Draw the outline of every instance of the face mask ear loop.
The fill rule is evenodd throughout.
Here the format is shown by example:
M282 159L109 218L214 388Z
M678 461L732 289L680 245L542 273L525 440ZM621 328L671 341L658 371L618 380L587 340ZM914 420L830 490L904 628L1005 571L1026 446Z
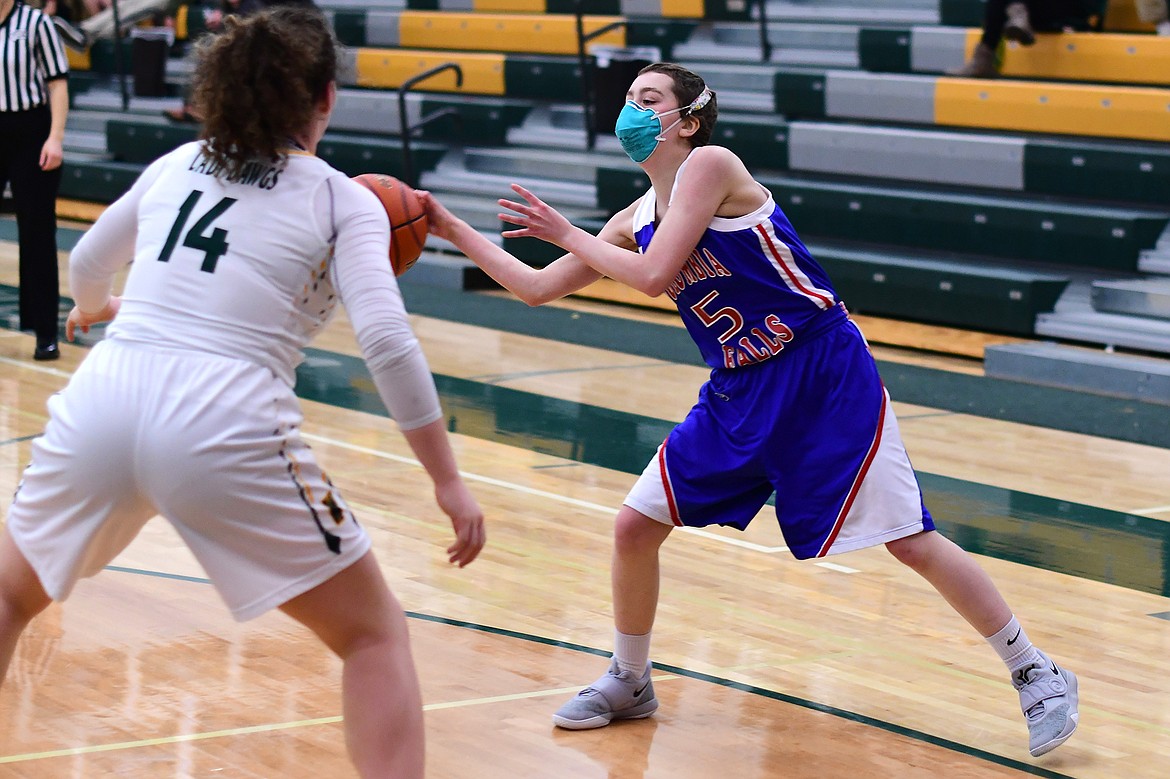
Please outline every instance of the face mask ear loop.
M655 140L660 142L665 140L666 134L677 125L689 116L693 115L695 111L700 110L710 102L711 94L710 90L705 87L699 96L687 106L660 114L655 114L660 120L662 116L677 112L683 112L682 116L656 136Z
M681 117L673 123L662 131L659 135L655 136L655 140L660 142L665 140L665 137L668 132L684 120L687 117Z

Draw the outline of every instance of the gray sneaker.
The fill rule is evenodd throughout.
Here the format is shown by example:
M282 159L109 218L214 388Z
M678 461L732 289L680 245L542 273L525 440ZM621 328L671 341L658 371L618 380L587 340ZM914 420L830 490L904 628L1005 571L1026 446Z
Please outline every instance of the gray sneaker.
M1030 752L1033 757L1048 753L1065 742L1077 728L1079 718L1077 677L1071 672L1059 667L1044 654L1040 653L1042 663L1028 665L1013 672L1012 681L1020 696L1021 706L1025 716L1030 736Z
M652 668L648 666L645 672L640 678L627 671L619 671L615 660L611 662L608 672L561 707L553 716L554 725L571 730L593 729L603 727L615 719L635 719L648 717L659 707L650 678Z

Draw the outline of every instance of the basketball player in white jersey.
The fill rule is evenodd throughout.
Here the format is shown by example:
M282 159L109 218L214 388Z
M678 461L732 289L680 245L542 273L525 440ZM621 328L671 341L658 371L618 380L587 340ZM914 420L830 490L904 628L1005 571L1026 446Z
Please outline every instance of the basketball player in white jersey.
M482 236L424 192L432 232L453 242L499 283L533 306L556 299L607 276L652 296L670 296L712 373L692 410L666 439L626 498L616 517L612 580L615 618L615 652L608 672L560 708L552 719L562 729L588 729L650 715L659 707L650 678L650 642L659 592L659 549L674 527L732 526L743 530L775 493L777 519L791 553L804 560L884 544L895 557L924 577L993 647L1007 666L1028 725L1030 753L1040 756L1069 739L1078 722L1076 677L1033 646L989 577L962 549L935 531L874 360L827 277L768 192L729 149L708 145L717 114L716 97L697 74L675 64L659 63L644 68L630 88L615 130L625 152L650 178L652 189L611 218L596 237L578 228L521 186L513 187L525 202L501 200L503 220L520 226L504 236L541 238L569 253L542 269L531 268Z
M483 514L457 472L430 371L410 327L388 259L388 218L375 196L313 155L335 103L336 48L328 23L318 11L287 7L229 23L225 32L202 43L193 97L207 119L203 141L186 145L154 162L78 243L69 261L75 305L66 334L112 319L107 336L87 357L64 390L49 401L50 420L14 498L0 545L0 674L7 670L19 633L52 599L63 600L80 577L95 575L123 549L152 515L163 514L182 536L237 619L251 619L277 606L309 627L344 661L342 688L346 742L361 776L421 779L424 765L423 716L403 611L383 580L367 535L298 434L302 418L292 387L301 351L343 300L378 391L434 484L436 500L453 524L456 539L446 552L460 567L474 560L484 544ZM113 275L133 261L122 298L110 296Z

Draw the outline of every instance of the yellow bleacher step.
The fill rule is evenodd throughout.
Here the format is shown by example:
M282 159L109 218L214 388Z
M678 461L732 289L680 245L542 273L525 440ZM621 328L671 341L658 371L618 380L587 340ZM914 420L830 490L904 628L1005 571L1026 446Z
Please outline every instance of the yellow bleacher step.
M1008 42L1001 74L1011 77L1059 79L1078 81L1162 85L1170 84L1170 37L1128 34L1096 33L1037 34L1035 45L1027 47ZM970 57L982 34L979 29L969 29L966 35L966 56Z
M63 198L59 198L56 203L56 212L58 219L89 223L95 222L108 206L100 203Z
M1113 31L1153 32L1155 28L1153 24L1144 22L1140 20L1134 0L1109 0L1105 15L1104 30Z
M369 88L396 88L415 75L448 62L455 62L462 68L463 86L457 86L455 72L446 71L417 84L417 89L427 91L461 92L474 94L503 95L505 91L504 54L463 53L444 51L403 50L368 48L359 48L355 52L356 85Z
M399 42L401 46L429 49L446 49L546 54L577 54L576 16L564 14L490 14L414 11L405 11L399 14ZM584 16L583 20L584 32L589 33L623 20L621 16ZM624 28L617 28L593 39L590 44L625 46L626 36Z
M935 123L944 125L1157 141L1170 141L1170 89L1015 81L991 81L979 79L939 78L935 88Z

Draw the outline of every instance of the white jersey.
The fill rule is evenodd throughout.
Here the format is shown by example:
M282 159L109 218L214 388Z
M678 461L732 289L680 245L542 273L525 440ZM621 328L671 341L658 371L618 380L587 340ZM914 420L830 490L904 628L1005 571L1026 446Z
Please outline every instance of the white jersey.
M7 529L52 598L65 599L79 578L96 574L120 553L149 518L160 513L173 523L237 618L246 620L312 589L362 558L371 541L300 436L301 410L291 386L301 349L327 320L337 301L343 299L379 393L402 429L418 428L442 417L435 386L410 325L389 262L389 219L375 196L313 156L294 154L282 166L254 163L232 182L218 176L196 144L188 144L153 163L126 195L110 206L74 249L70 259L71 290L82 312L104 311L116 273L133 261L121 307L104 341L91 350L64 390L49 399L50 421L37 441L7 519Z
M208 353L261 363L291 386L303 348L329 319L339 299L344 299L361 348L392 415L405 430L431 422L441 415L434 386L409 323L388 258L388 218L375 196L315 156L292 151L283 165L254 161L230 181L202 151L201 143L188 143L154 162L122 199L114 203L77 245L71 258L72 292L83 311L97 311L105 304L114 273L133 257L120 312L106 333L109 340Z

